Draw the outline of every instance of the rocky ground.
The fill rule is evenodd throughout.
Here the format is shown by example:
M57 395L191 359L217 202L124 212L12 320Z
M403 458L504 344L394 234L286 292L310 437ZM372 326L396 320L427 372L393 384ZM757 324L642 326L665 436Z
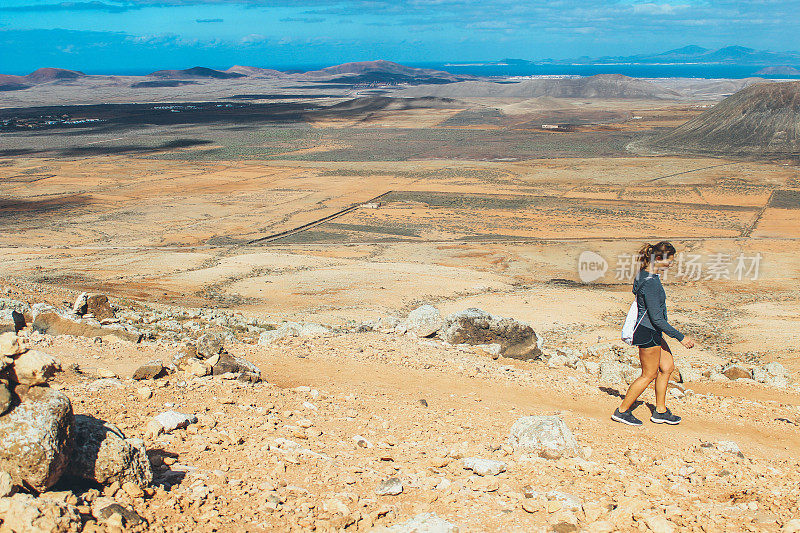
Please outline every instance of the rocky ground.
M443 317L431 306L414 311L411 316L335 328L314 324L264 324L224 311L122 305L72 293L46 294L32 286L8 285L0 317L13 330L12 309L25 316L26 327L4 337L30 349L5 358L7 368L21 367L23 358L40 352L58 360L36 385L25 385L21 372L2 378L12 397L0 424L33 400L30 390L67 395L74 415L73 432L79 437L69 452L64 475L35 489L9 474L0 474L2 530L9 531L310 531L800 531L800 431L800 387L783 367L721 360L680 360L667 404L685 419L676 428L647 422L654 397L651 389L635 412L646 421L642 429L615 424L608 418L636 372L635 352L624 344L566 345L557 334L536 335L527 325L474 311ZM84 444L88 420L113 424L119 465L102 469L85 463L93 451ZM139 443L146 449L150 473L134 471ZM16 459L3 440L0 470L11 470Z

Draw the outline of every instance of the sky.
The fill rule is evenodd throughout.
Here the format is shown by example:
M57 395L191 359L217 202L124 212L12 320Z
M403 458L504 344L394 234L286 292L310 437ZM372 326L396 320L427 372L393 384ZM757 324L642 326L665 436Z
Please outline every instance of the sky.
M21 74L46 66L74 69L89 73L143 73L162 68L186 68L199 65L222 69L237 64L280 69L324 66L346 62L385 59L408 64L498 60L504 58L536 59L653 53L693 44L711 48L735 45L779 51L800 50L800 0L706 1L678 0L658 1L540 0L248 0L0 0L0 73Z

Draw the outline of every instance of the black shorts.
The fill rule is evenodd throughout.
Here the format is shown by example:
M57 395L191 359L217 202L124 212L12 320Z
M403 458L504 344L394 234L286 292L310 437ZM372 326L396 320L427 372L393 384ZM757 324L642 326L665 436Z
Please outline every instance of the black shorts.
M640 324L635 331L632 340L632 344L641 348L648 348L662 345L662 332L643 326Z

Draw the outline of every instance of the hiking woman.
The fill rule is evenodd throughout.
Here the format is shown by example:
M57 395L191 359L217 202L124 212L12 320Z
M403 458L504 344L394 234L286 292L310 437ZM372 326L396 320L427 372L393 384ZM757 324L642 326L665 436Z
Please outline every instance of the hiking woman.
M668 323L666 308L666 295L660 279L660 274L666 271L672 264L676 250L672 244L666 241L662 241L654 245L646 244L640 250L638 255L640 270L633 283L633 292L636 296L638 309L637 325L633 335L633 345L638 346L641 365L641 375L630 386L620 406L611 417L615 421L640 427L643 423L631 413L635 401L655 379L656 404L650 420L655 423L679 424L682 418L673 414L665 405L667 385L674 368L673 357L669 347L662 337L662 332L674 338L687 348L694 347L694 341Z

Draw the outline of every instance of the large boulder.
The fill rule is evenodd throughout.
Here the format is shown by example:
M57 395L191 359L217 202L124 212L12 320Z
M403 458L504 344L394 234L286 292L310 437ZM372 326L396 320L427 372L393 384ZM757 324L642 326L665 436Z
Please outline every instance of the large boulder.
M219 375L231 373L238 374L240 380L252 382L254 383L260 381L261 377L260 369L252 363L244 359L227 354L223 354L219 358L217 362L212 366L212 375Z
M17 494L9 498L0 498L0 517L2 517L2 530L20 533L58 533L77 532L81 530L82 522L81 517L76 507L54 499L46 498L38 498L28 494Z
M44 304L34 304L33 309L34 317L32 327L38 332L51 335L67 335L89 337L98 337L115 336L121 339L132 342L139 342L142 337L141 332L132 328L127 328L120 325L103 326L97 319L82 318L72 313L58 310L51 306Z
M553 459L565 456L582 456L582 451L568 426L558 416L539 415L518 418L510 429L509 444L516 450L529 453L534 453L540 456Z
M538 344L538 337L530 325L508 318L497 317L476 308L471 308L464 311L447 316L444 320L444 324L439 334L442 339L451 344L467 344L471 345L500 344L502 356L524 360L540 358L542 352Z
M69 464L68 475L105 485L117 482L121 485L127 481L141 487L149 485L153 479L153 475L143 442L139 439L127 439L121 430L112 424L86 415L76 415L75 420L75 450Z
M437 308L431 305L423 305L411 311L402 325L406 331L419 337L430 337L437 333L441 328L444 322L442 316Z
M39 491L46 490L56 483L66 468L73 448L74 426L74 418L69 398L61 392L45 387L32 387L22 398L20 403L8 413L0 418L0 470L8 471L16 485Z

